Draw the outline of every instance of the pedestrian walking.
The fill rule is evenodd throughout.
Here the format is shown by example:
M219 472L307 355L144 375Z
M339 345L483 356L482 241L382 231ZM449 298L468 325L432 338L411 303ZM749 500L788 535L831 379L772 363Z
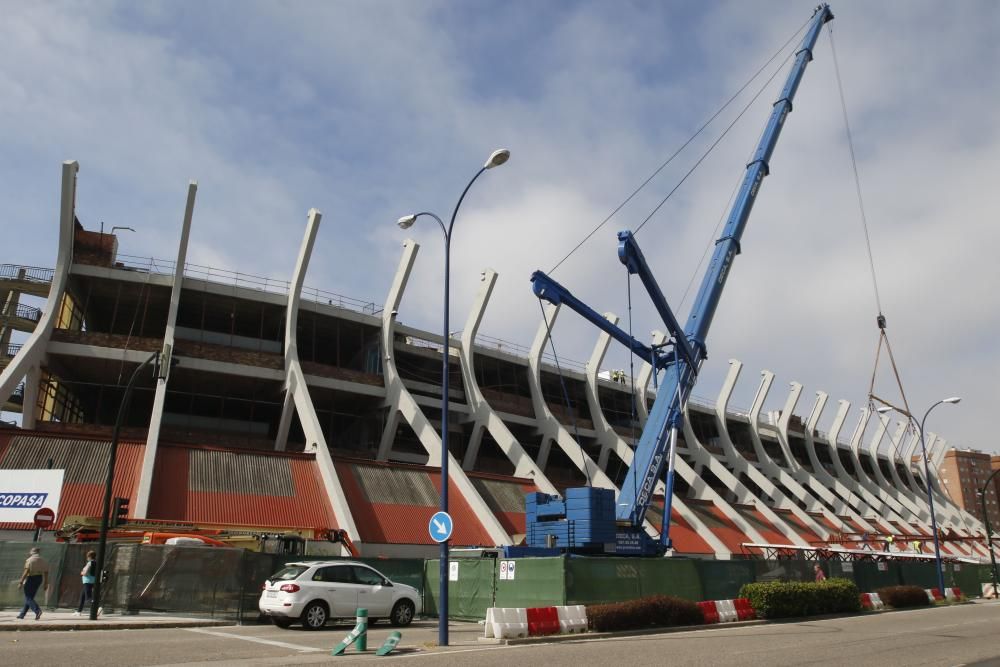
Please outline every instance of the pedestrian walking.
M815 581L818 583L826 580L826 576L819 564L814 565L815 577Z
M85 606L89 603L93 603L93 592L96 579L96 553L92 550L86 553L87 562L81 570L82 587L79 606L74 615L80 616Z
M41 555L38 546L31 549L18 585L23 588L25 603L17 618L23 620L29 609L35 613L35 620L39 620L43 612L35 600L35 596L40 588L47 591L49 584L49 566L47 562Z

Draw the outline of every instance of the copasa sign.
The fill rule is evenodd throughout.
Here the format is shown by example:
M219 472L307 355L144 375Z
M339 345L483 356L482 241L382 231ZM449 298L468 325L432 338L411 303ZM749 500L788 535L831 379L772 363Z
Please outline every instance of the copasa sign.
M36 511L44 507L58 510L65 470L44 470L0 470L0 522L25 523L33 523Z

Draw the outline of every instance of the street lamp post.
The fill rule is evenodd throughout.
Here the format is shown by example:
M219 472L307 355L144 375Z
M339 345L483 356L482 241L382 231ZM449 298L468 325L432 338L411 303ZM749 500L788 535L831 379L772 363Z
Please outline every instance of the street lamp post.
M994 597L997 597L998 578L996 557L992 547L992 530L987 510L986 495L990 484L993 478L1000 472L1000 467L991 473L980 491L983 517L986 532L987 546L990 554L992 579Z
M97 620L99 609L101 605L102 587L105 564L106 548L112 490L121 426L129 405L133 387L140 374L146 367L155 362L161 361L161 352L154 352L151 356L141 363L132 374L126 386L116 419L112 437L105 483L105 491L102 506L101 526L99 534L98 549L93 597L89 616L90 620ZM165 364L157 363L154 368L154 372L161 379L165 379L165 367L170 363L168 354L164 354Z
M448 441L449 367L450 345L449 333L450 269L450 247L452 231L458 211L467 193L475 181L487 170L504 164L511 157L508 149L500 149L493 152L485 163L467 184L456 204L448 226L433 212L423 212L402 217L396 222L400 228L407 229L413 225L418 217L427 216L436 220L443 232L445 245L444 276L443 335L442 375L441 430L441 491L440 511L448 512ZM440 543L439 594L439 646L448 646L448 539Z
M920 438L924 469L924 481L927 494L935 549L935 557L939 590L943 596L945 590L939 538L935 514L933 495L933 489L930 476L928 459L925 445L924 428L927 417L934 408L943 403L955 404L960 401L961 397L951 397L940 400L931 406L925 413L920 423Z

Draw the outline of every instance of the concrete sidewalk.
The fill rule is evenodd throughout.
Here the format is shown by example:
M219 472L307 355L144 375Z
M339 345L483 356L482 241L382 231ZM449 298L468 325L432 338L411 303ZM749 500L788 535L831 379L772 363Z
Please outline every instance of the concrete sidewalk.
M194 618L147 613L130 615L110 614L101 616L95 621L90 620L86 611L82 616L77 616L70 610L43 611L41 618L36 621L33 613L29 611L24 619L17 619L18 609L0 609L0 631L47 631L172 628L207 627L233 625L233 621L229 621L201 618Z

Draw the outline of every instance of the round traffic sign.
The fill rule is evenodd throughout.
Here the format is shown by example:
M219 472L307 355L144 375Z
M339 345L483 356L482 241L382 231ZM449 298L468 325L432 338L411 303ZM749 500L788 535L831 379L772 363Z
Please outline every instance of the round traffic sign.
M431 517L428 527L429 534L432 540L439 543L447 541L451 537L453 530L453 525L452 518L447 512L439 511Z
M55 513L52 509L46 508L40 508L34 515L34 524L39 528L48 528L54 523L55 517Z

